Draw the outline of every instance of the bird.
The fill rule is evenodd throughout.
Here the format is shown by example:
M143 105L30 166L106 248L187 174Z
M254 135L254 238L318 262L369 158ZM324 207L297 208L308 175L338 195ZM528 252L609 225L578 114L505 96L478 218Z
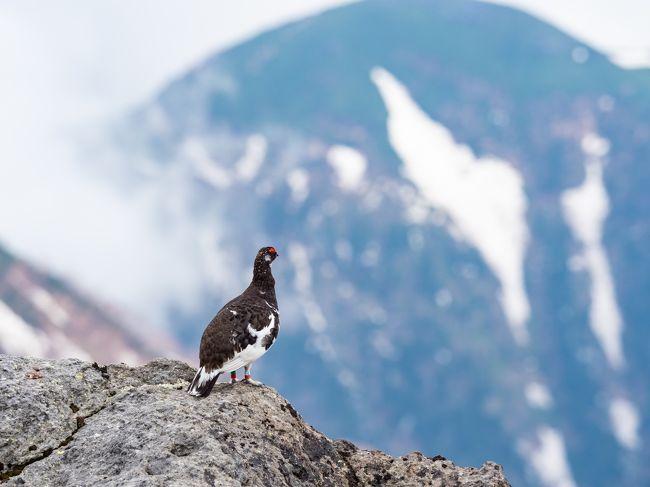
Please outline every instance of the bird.
M253 380L251 372L252 363L266 353L278 336L280 325L279 313L275 290L275 281L270 267L279 254L275 248L271 246L261 248L256 255L253 266L253 277L251 283L241 294L224 305L206 327L201 339L199 355L200 365L192 382L186 391L193 396L205 397L210 394L221 373L231 371L231 383L237 383L236 370L244 366L245 374L243 382L255 385L262 384Z

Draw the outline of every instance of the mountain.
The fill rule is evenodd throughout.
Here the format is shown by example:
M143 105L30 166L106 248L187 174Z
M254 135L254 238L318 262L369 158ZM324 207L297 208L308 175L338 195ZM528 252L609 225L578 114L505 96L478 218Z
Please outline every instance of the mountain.
M648 191L650 80L646 71L622 70L596 51L547 24L514 9L463 0L363 1L273 30L212 57L175 81L115 129L114 140L124 150L103 168L118 185L133 193L157 191L160 226L196 234L186 253L201 256L212 281L206 279L200 308L190 311L171 301L169 319L183 343L197 348L202 329L217 309L246 285L256 249L273 244L281 254L274 266L283 327L278 342L256 369L324 432L399 454L415 448L431 455L443 450L461 464L476 464L488 456L503 465L513 485L575 486L646 485L650 482L649 386L650 302L641 296L650 286L650 198Z
M6 249L0 246L0 352L17 355L26 354L32 356L48 358L65 358L69 357L106 362L124 362L132 364L142 363L157 355L178 353L178 349L162 330L147 336L141 326L136 327L124 314L85 295L69 284L37 268L24 260L15 257Z
M427 458L417 451L401 458L392 458L382 452L361 450L345 440L333 441L305 423L294 407L272 389L240 383L235 385L220 384L209 398L201 399L192 398L185 392L196 370L183 363L167 359L156 360L137 368L120 365L100 366L72 359L56 361L0 356L0 369L6 379L0 385L0 403L6 414L0 422L0 451L4 464L0 464L0 480L8 480L7 485L161 485L260 486L337 486L384 485L388 486L451 485L473 487L509 487L501 466L490 461L479 468L458 467L443 457ZM31 376L34 370L42 371L39 378Z

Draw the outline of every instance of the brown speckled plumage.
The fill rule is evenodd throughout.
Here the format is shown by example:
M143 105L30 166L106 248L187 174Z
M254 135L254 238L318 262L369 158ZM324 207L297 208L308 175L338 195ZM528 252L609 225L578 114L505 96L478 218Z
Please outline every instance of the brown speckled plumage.
M221 373L225 371L224 367L246 348L255 345L258 339L263 340L261 345L265 351L274 343L279 331L279 318L274 279L271 270L271 264L278 254L273 247L264 247L257 253L254 263L252 282L244 292L224 305L207 326L202 336L199 355L200 367L188 390L192 395L207 396ZM269 332L263 338L251 333L251 329L255 332L259 332L273 324Z

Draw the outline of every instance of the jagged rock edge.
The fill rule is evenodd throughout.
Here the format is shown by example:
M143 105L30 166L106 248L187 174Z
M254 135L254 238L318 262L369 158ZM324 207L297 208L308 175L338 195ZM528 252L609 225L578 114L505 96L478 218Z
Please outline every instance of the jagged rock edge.
M93 374L97 379L97 373L101 373L101 380L95 383L95 392L100 395L99 402L92 401L92 405L85 401L77 402L83 408L94 406L92 410L88 409L85 415L76 415L77 421L70 434L53 448L47 448L30 459L23 457L22 463L14 465L4 473L0 483L24 479L26 466L34 465L27 472L34 468L38 470L41 465L48 465L52 460L47 460L53 452L66 454L67 448L75 439L82 440L77 434L86 424L84 420L103 411L112 409L134 394L146 390L182 390L188 385L195 372L189 364L165 359L158 359L138 367L130 367L124 364L110 365L102 367L95 364L83 363L81 370L74 377L80 379L84 376L89 380ZM260 388L271 394L281 410L299 423L298 427L321 437L329 444L334 456L328 455L332 460L338 463L342 477L347 479L346 483L352 487L372 484L377 481L377 475L369 472L368 468L393 475L400 472L388 472L396 459L378 450L363 450L347 440L333 440L304 422L303 418L287 400L270 387ZM407 460L414 455L419 459L438 460L447 460L442 456L428 457L419 452L414 452L404 457L398 457L406 462L413 463L413 459ZM479 469L474 468L458 467L451 462L453 469L453 479L457 481L460 470L480 471L493 462L487 462ZM279 473L291 485L291 474L300 478L295 472L280 469ZM303 451L311 460L312 447L302 444ZM503 478L489 485L509 486L507 479ZM81 410L75 403L67 404L74 414ZM248 407L248 403L241 402L236 397L232 397L238 405ZM88 422L88 426L95 425L102 418ZM364 479L364 473L373 474L374 478ZM53 443L41 440L40 445ZM501 466L495 465L496 469L502 472ZM68 433L64 430L59 438ZM366 454L371 462L365 460ZM77 376L81 372L82 377Z
M348 472L346 475L348 478L351 486L355 487L363 485L361 481L357 475L355 470L350 462L349 458L351 455L348 449L355 449L356 447L354 444L346 440L338 440L333 442L334 447L341 457L347 468Z

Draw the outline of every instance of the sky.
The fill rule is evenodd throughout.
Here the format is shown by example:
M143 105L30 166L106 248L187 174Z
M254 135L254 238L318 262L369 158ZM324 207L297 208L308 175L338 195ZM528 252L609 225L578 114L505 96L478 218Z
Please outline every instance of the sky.
M0 240L15 252L81 284L96 293L151 317L150 310L158 306L156 300L170 293L192 293L197 284L185 269L195 263L178 257L185 244L183 235L161 236L151 226L151 205L145 200L129 200L79 166L92 161L79 161L76 148L79 132L117 117L151 98L170 81L210 55L264 30L351 1L347 0L245 0L236 3L219 0L140 0L127 4L110 0L61 0L52 3L33 0L0 0L0 204ZM497 3L518 7L544 19L602 51L624 66L650 66L650 31L645 20L650 18L650 1L635 0L493 0ZM155 272L157 277L153 286L151 276Z

